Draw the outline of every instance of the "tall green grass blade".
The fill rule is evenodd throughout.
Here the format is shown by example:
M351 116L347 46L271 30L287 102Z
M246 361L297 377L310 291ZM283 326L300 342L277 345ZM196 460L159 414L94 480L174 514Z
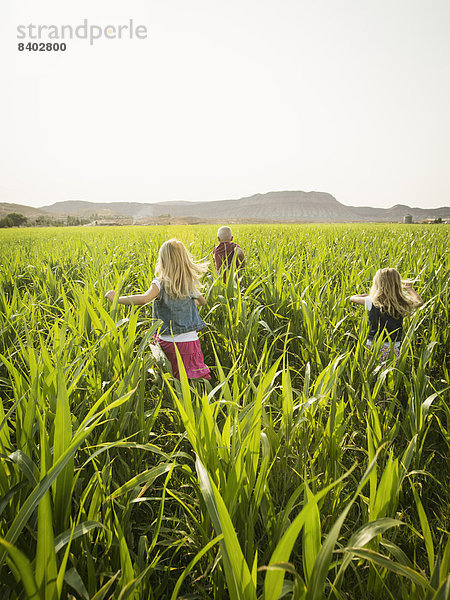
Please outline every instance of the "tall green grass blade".
M113 402L107 407L98 413L85 419L72 441L70 445L35 488L27 498L14 520L5 537L5 540L11 543L15 542L32 513L38 507L39 503L44 495L72 457L79 447L98 424L101 418L108 410L119 406L128 399L131 392ZM5 555L4 550L0 554L0 565L3 563Z
M26 556L18 549L4 539L0 537L0 544L3 548L5 553L6 551L14 563L19 573L28 600L40 600L42 596L40 595L33 573L32 565Z
M200 460L197 457L196 466L201 492L217 535L223 537L220 542L227 584L231 600L256 600L256 590L254 586L252 577L238 541L233 525L225 505L216 487L210 478Z
M49 490L42 497L38 506L38 520L35 575L37 585L40 590L42 596L47 600L58 600L57 583L57 570L53 526L53 520L52 509ZM41 482L47 472L47 456L49 452L45 422L45 418L41 420L40 444L41 456Z
M367 549L347 547L346 551L350 552L357 557L366 560L370 561L376 565L389 570L399 575L408 579L421 587L423 590L428 592L433 591L429 583L422 574L408 567L395 562L375 551Z
M311 504L311 509L309 512L309 517L305 522L303 533L302 545L303 551L303 565L305 576L307 586L308 585L319 550L321 546L321 534L320 513L314 495L305 483L305 505Z
M366 484L375 465L377 458L377 454L368 466L358 486L357 490L352 499L347 505L338 518L332 527L323 544L316 558L306 594L306 600L315 600L322 595L333 551L335 546L342 526L349 511L359 494Z
M53 462L56 463L70 445L72 438L72 427L69 400L63 373L61 366L57 364L57 384L56 413L54 422L53 445ZM74 462L72 457L55 481L52 487L55 516L55 521L58 532L64 531L68 525L69 513L71 505L72 493L72 488L74 476Z
M55 542L55 552L57 553L63 548L72 540L74 540L84 535L90 531L96 528L106 528L102 523L95 521L85 521L62 533L55 537L54 544Z
M195 566L209 551L215 544L223 539L223 533L214 538L200 550L183 571L179 577L177 581L171 596L171 600L175 600L178 598L178 594L185 579Z
M449 574L436 592L432 597L432 600L448 600L450 597L450 576Z
M67 584L76 591L77 595L86 600L90 600L90 598L86 588L78 572L75 568L70 568L65 574L64 579Z
M315 502L308 502L302 509L292 522L278 543L270 559L268 567L282 563L288 563L295 543L307 519L311 518L315 511L318 502L322 498L334 487L350 474L350 470L345 475L316 494L314 497ZM284 576L284 570L275 572L269 571L266 575L264 585L264 600L268 600L272 598L279 598L283 588Z
M387 518L382 518L368 523L367 523L358 529L351 537L348 543L348 546L353 547L363 547L373 539L382 534L390 528L403 525L404 523L395 519ZM353 557L348 551L346 551L338 573L334 582L334 584L337 588L341 582L345 572Z
M426 549L427 553L430 574L433 573L435 561L434 547L432 538L431 531L427 517L421 501L418 494L416 489L412 481L410 481L413 494L418 512Z

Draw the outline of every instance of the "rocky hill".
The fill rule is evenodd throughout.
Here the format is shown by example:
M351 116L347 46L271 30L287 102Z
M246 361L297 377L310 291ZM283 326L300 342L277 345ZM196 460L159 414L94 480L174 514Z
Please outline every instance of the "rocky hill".
M149 218L154 219L162 216L181 217L193 217L204 221L230 220L235 221L304 222L400 222L406 214L410 214L416 222L427 218L450 217L450 208L446 207L435 209L412 208L405 205L397 205L388 209L365 207L350 207L338 202L331 194L322 192L280 191L229 200L202 202L193 202L177 201L157 203L115 202L111 203L92 203L80 201L59 202L42 208L48 212L76 216L87 216L96 214L100 217L132 217L136 220Z
M91 203L79 201L60 202L42 208L48 212L76 216L85 216L96 214L100 217L132 217L136 219L155 218L167 215L174 217L194 217L206 220L236 220L281 221L316 221L325 222L357 220L351 209L341 204L330 194L319 192L285 191L287 192L272 192L265 194L258 194L240 199L204 202L168 202L148 204L119 202L107 203Z
M322 192L280 191L246 197L238 199L203 202L193 202L179 201L152 203L125 202L97 203L81 201L63 201L38 209L12 204L0 204L0 214L10 212L19 212L30 217L44 214L55 216L92 217L102 219L132 218L135 222L150 221L157 222L168 218L196 220L195 222L361 222L401 222L406 214L410 214L417 223L427 218L450 218L450 207L431 209L413 208L400 204L387 209L368 207L350 207L338 202L331 194Z
M25 205L9 203L0 203L0 218L2 218L8 214L12 213L16 213L21 214L26 217L32 219L38 218L40 216L48 216L48 212L43 209L39 208L30 207Z

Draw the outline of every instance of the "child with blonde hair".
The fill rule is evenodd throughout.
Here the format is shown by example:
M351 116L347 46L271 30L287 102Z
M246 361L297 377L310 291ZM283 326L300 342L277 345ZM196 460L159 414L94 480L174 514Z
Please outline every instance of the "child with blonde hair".
M368 312L370 327L368 338L366 342L367 346L371 346L376 338L380 335L384 338L380 361L385 360L389 356L392 343L395 356L398 358L400 351L400 346L403 333L403 318L415 309L423 304L423 300L414 289L410 281L402 281L399 272L394 268L384 268L378 270L373 279L372 287L369 294L359 294L349 297L352 303L363 305Z
M207 302L198 290L201 286L200 279L208 268L208 263L195 263L183 243L175 239L171 239L162 244L159 253L155 271L157 276L152 280L150 288L142 294L123 296L118 297L119 304L138 305L143 305L153 301L153 317L163 322L158 341L171 364L174 376L179 378L179 373L175 345L178 349L188 378L201 378L210 379L210 370L205 364L197 332L207 327L199 315L197 305L204 306ZM112 302L115 296L115 290L109 290L105 297Z

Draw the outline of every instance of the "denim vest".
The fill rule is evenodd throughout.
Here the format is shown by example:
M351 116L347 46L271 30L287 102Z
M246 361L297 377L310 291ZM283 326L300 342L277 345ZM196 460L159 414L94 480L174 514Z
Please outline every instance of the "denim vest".
M168 295L164 289L163 283L161 281L159 294L153 303L153 318L162 320L163 324L159 334L166 335L175 335L192 331L199 331L207 327L206 323L200 318L194 297L176 298Z

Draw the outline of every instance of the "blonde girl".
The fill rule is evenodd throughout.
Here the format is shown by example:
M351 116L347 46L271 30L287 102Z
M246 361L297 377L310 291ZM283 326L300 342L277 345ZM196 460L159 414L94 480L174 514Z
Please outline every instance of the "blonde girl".
M198 290L201 286L200 279L208 268L208 263L195 263L183 243L175 239L170 239L161 245L155 271L157 276L152 280L150 288L143 294L120 296L118 300L119 304L143 305L153 301L153 317L163 321L158 341L171 364L174 376L179 378L179 373L175 348L175 343L181 356L186 373L189 378L201 378L210 379L210 372L204 361L197 332L207 327L199 315L197 305L204 306L207 302ZM114 290L109 290L105 297L112 302L115 296Z
M403 318L417 307L423 305L423 301L419 294L413 289L411 281L402 281L399 272L394 268L384 268L377 271L374 277L372 287L369 294L360 294L349 297L352 303L363 305L368 312L370 327L368 338L366 342L367 346L371 346L377 336L381 335L385 339L380 357L380 361L388 358L392 343L395 356L399 356L401 340L403 333Z

